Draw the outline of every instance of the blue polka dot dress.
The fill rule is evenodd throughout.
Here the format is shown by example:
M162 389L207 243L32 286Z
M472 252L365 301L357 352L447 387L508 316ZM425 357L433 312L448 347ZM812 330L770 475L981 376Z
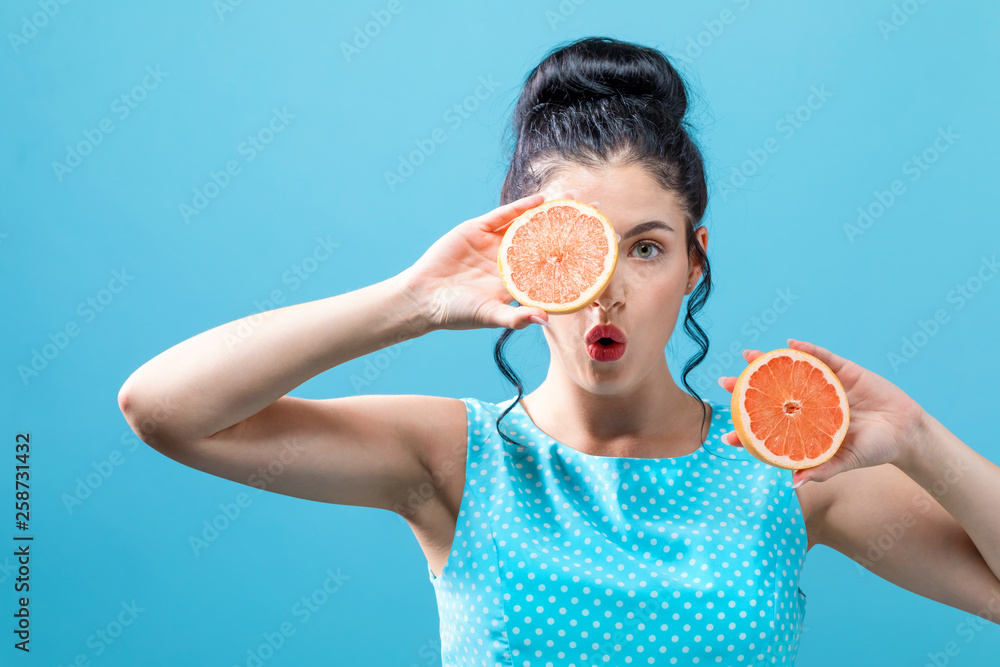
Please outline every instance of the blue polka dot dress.
M521 445L508 444L496 433L495 420L515 399L496 404L465 397L468 421L466 480L451 551L440 577L428 570L439 608L443 666L588 667L594 665L793 665L797 652L807 600L798 585L808 543L804 521L789 472L760 462L743 449L724 444L719 437L733 428L729 407L709 401L713 414L709 436L699 449L687 456L659 459L594 456L574 450L541 433L518 403L500 422L504 433Z

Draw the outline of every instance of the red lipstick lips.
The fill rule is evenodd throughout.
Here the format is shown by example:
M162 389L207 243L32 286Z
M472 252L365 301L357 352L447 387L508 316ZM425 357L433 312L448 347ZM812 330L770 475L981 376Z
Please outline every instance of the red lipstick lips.
M627 340L623 332L615 326L610 324L600 324L592 328L588 333L586 337L586 341L588 345L597 342L602 338L609 338L615 342L620 343L626 343Z
M596 361L615 361L621 358L625 351L627 339L622 331L615 326L610 324L594 326L588 333L585 339L589 355Z

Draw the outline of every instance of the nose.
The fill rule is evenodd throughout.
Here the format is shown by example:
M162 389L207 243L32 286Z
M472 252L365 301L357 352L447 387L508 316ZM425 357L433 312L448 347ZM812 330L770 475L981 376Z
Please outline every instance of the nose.
M600 308L606 311L610 311L615 308L620 307L624 300L624 288L623 277L617 267L611 278L605 287L592 303L591 308Z

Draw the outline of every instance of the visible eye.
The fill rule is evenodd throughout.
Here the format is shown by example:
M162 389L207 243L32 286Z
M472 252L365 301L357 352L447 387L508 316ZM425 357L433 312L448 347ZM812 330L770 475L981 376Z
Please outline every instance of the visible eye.
M640 255L641 258L648 259L652 259L657 257L663 252L663 248L657 243L652 241L645 240L637 243L632 249L646 249L647 253L651 249L655 249L657 254L650 255L648 254Z

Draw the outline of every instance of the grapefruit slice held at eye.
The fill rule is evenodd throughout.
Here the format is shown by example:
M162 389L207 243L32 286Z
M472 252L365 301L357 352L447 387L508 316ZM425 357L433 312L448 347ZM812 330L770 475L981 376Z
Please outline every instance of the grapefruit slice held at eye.
M849 425L849 411L846 393L837 377L828 366L814 356L794 349L784 348L762 354L749 364L738 377L731 397L731 411L734 427L744 448L757 458L776 467L795 470L817 466L833 456L842 443Z
M616 233L607 218L595 208L574 200L559 199L549 201L526 211L510 223L501 241L498 253L499 273L507 290L519 304L554 313L570 313L580 310L597 298L610 280L616 266L618 253Z

